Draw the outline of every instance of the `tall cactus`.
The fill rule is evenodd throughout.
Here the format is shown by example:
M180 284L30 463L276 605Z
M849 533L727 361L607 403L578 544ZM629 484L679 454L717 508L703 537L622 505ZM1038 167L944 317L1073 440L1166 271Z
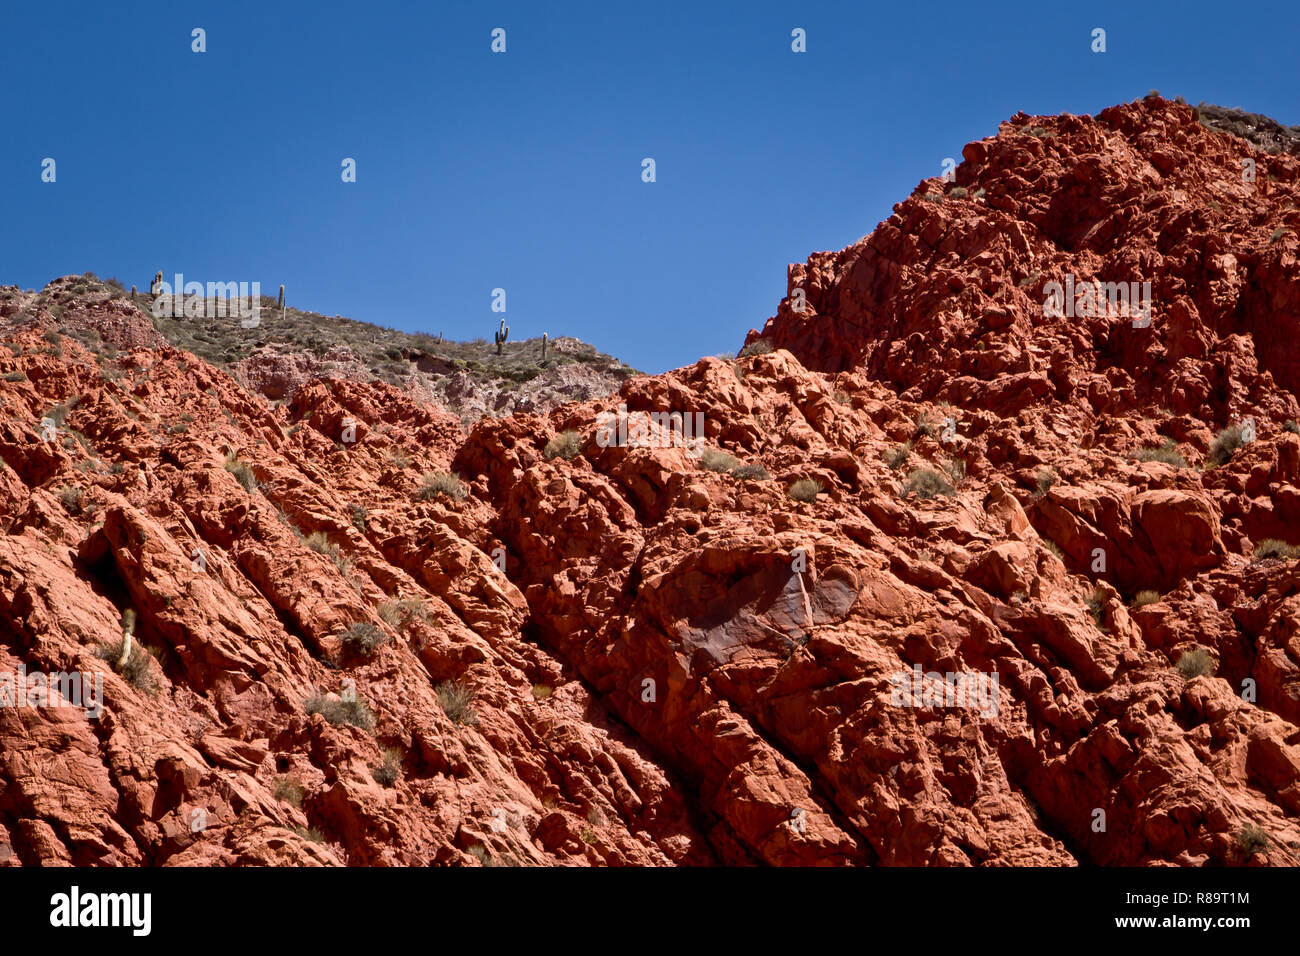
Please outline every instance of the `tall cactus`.
M119 671L127 666L130 659L132 648L132 638L136 620L136 614L134 610L129 608L124 611L122 616L123 638L122 650L117 665Z
M545 361L548 339L547 333L543 333L542 340L541 351L541 355L542 361Z
M279 296L277 308L283 313L284 307L284 286L282 283L279 288Z
M505 323L505 318L500 319L500 326L498 330L495 334L495 340L497 348L497 353L499 357L502 353L502 347L508 338L510 329Z

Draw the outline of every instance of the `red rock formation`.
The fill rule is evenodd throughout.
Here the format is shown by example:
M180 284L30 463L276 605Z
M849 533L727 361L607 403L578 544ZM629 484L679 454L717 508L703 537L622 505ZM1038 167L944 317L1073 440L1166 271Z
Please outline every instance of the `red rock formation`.
M465 426L389 385L311 380L276 407L191 355L158 345L111 358L41 336L54 317L9 323L0 368L0 672L103 672L106 698L98 720L70 707L0 707L0 862L28 864L349 864L1294 865L1300 861L1300 606L1294 560L1252 557L1262 539L1291 537L1300 503L1294 329L1300 315L1295 238L1299 161L1202 128L1187 108L1153 99L1088 117L1013 118L996 137L968 146L954 183L929 180L866 240L791 269L790 295L760 335L776 351L630 380L615 397ZM1064 277L1153 283L1152 325L1135 328L1130 316L1044 317L1044 285ZM659 448L607 441L598 424L621 405L630 413L704 413L706 444L757 468L735 473L651 426ZM113 665L127 609L137 613L132 638L155 653L133 682ZM1215 457L1215 434L1250 417L1249 442ZM455 471L465 496L421 492L421 475ZM547 457L548 439L573 429L581 452ZM809 478L823 489L813 500L795 500L788 488ZM1257 160L1257 182L1242 183L1240 157Z

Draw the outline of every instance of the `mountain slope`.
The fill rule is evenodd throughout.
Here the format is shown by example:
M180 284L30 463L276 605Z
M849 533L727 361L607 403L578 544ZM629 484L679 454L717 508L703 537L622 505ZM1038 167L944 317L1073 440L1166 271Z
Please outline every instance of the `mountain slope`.
M1014 117L996 136L968 146L954 184L929 179L864 241L791 268L790 295L741 357L626 381L615 395L464 425L384 382L310 380L277 406L196 356L147 341L114 358L57 334L57 318L9 323L0 360L0 651L4 670L105 672L107 705L97 721L69 708L0 707L0 856L21 864L342 864L1295 865L1300 859L1300 606L1290 540L1300 504L1300 409L1295 394L1297 160L1206 129L1188 108L1153 98L1088 117ZM1065 278L1152 282L1152 324L1135 328L1130 314L1045 317L1046 285ZM611 442L601 427L620 410L702 417L710 452L696 459L656 423L647 442ZM94 313L105 329L136 335L125 302ZM156 656L117 664L126 628ZM1241 182L1241 157L1257 160L1257 182ZM919 699L898 691L920 673Z

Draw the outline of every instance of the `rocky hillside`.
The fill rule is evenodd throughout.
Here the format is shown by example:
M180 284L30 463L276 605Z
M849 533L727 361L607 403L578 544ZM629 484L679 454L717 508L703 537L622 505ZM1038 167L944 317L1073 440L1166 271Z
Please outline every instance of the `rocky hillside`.
M129 293L117 279L102 281L90 274L58 278L40 292L0 289L0 313L20 328L24 321L73 335L98 354L114 357L117 350L168 343L224 369L243 386L278 402L312 378L339 378L394 384L416 400L441 406L467 423L485 415L501 416L520 411L548 412L565 403L608 395L639 372L575 338L563 336L504 342L499 356L495 344L482 339L462 343L427 334L411 334L350 319L300 310L263 296L256 328L245 328L227 304L206 299L204 313L212 318L153 316L151 298L133 289Z
M384 382L309 380L278 406L213 364L155 341L122 341L120 355L96 354L49 322L9 321L0 358L0 672L103 672L104 708L0 707L0 859L14 864L573 865L1295 865L1300 862L1300 602L1294 544L1300 544L1300 356L1293 333L1300 321L1300 160L1206 128L1189 108L1153 98L1088 117L1013 117L995 136L967 146L954 182L927 180L861 243L790 268L789 295L737 358L626 381L617 394L463 426L456 416ZM681 447L661 421L612 441L604 415L620 409L703 418L706 452ZM1151 283L1150 312L1074 298L1093 281ZM96 329L133 329L128 302L98 305Z

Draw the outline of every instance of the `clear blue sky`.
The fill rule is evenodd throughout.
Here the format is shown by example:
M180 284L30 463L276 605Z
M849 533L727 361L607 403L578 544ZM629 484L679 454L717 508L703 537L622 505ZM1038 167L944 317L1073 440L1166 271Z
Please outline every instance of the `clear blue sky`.
M283 282L291 305L402 328L491 338L491 289L505 287L512 337L574 335L651 373L738 348L747 329L760 326L784 293L786 264L865 236L920 181L1016 111L1091 113L1155 90L1300 121L1296 3L1042 3L983 5L847 2L589 2L514 3L252 0L82 3L5 0L0 10L0 210L0 283L38 288L57 275L91 271L146 288L156 268L204 281L259 280L269 295ZM1090 52L1092 28L1107 29L1107 53ZM193 27L207 30L207 53L190 52ZM807 53L791 52L791 29L807 30ZM489 51L495 27L507 30L507 53ZM657 183L641 182L642 158L656 159ZM340 181L345 156L357 160L357 183ZM57 183L41 183L43 158L57 161Z

